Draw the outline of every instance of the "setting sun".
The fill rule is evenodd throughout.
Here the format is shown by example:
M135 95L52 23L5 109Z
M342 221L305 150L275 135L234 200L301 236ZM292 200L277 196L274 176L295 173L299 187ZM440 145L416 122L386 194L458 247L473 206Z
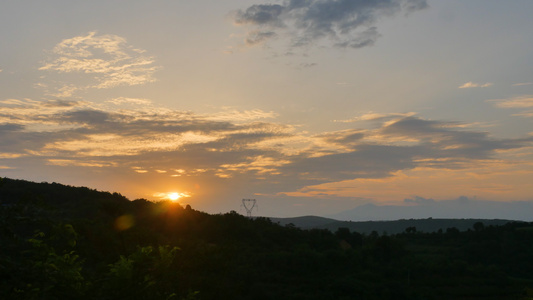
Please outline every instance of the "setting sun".
M157 193L153 194L153 196L158 198L161 200L168 200L176 202L177 201L183 198L186 198L191 197L190 193L186 192L168 192L164 193Z
M168 196L169 199L173 201L176 201L181 198L181 195L179 193L173 192L174 193L169 193Z

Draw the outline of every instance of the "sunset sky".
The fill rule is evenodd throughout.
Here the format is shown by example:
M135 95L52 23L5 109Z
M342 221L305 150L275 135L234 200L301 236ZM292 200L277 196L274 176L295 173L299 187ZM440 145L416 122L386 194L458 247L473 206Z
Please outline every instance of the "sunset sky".
M242 198L257 198L259 209L254 214L273 216L330 215L365 204L418 206L418 200L451 201L458 199L511 202L533 200L533 0L437 0L275 0L73 1L59 0L39 1L3 0L0 9L0 176L67 184L120 193L132 199L160 200L171 196L197 209L211 213L240 211Z

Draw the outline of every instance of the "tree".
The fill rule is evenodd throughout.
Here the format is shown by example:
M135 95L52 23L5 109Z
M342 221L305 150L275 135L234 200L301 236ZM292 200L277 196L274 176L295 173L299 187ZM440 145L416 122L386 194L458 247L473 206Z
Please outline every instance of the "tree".
M82 297L85 293L88 287L88 283L82 275L82 262L73 249L76 244L76 233L70 224L56 226L56 233L48 237L41 231L37 232L34 236L26 241L30 246L24 254L25 259L14 266L17 269L12 271L10 279L13 287L11 291L10 299L69 299ZM67 250L59 251L50 245L54 241L57 245L60 240L67 243L58 247L63 247Z
M477 221L479 222L474 223L473 225L473 229L477 232L482 231L485 227L483 223L484 222Z
M417 231L416 227L414 226L409 226L411 227L407 227L405 230L406 233L416 233Z

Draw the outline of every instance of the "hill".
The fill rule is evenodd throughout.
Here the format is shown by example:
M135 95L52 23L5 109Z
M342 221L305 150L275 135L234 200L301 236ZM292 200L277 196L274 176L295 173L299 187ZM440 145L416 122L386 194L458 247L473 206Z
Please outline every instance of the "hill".
M380 205L369 203L358 206L352 209L335 214L328 217L338 220L351 221L393 220L406 219L421 219L431 217L435 219L448 219L452 218L465 219L505 219L527 221L533 221L533 202L529 201L503 202L505 201L485 201L476 199L472 199L463 196L453 200L439 201L417 197L414 199L405 199L401 205Z
M275 223L285 226L290 224L303 229L327 229L334 232L341 228L348 228L349 230L365 234L369 234L375 231L379 233L398 234L403 232L408 228L414 228L418 231L428 233L440 231L444 231L449 228L455 228L461 231L471 230L475 224L480 222L487 226L500 226L514 221L512 220L486 219L432 219L434 218L422 219L396 220L392 221L361 221L357 222L347 221L340 221L329 218L325 218L313 216L304 216L306 217L286 218L269 218Z
M0 178L0 299L189 299L287 299L291 300L334 299L532 299L533 289L533 223L513 222L500 226L475 223L472 230L462 232L453 227L441 232L424 233L412 228L399 234L360 233L343 226L333 232L327 229L302 229L292 225L283 226L265 218L247 218L234 212L212 215L170 202L152 202L142 199L130 201L118 193L102 192L83 187L74 187L53 183L38 183ZM327 225L328 219L303 216L301 220L318 227Z
M299 217L288 218L284 218L268 217L273 222L279 224L283 226L291 226L293 225L299 228L305 229L322 228L330 223L334 223L339 222L338 220L316 216L303 216Z

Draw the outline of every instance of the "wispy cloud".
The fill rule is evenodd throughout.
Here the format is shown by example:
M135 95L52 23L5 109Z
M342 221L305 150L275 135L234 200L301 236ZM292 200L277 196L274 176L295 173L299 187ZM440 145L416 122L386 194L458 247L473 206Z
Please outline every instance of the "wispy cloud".
M380 35L376 26L380 18L393 16L401 12L407 14L427 8L429 4L424 0L363 1L357 1L311 0L307 1L297 0L287 0L280 4L256 4L245 9L234 12L233 16L234 24L249 27L245 41L246 45L253 46L267 42L275 37L289 38L289 47L302 47L324 42L339 48L361 48L373 45Z
M101 161L93 160L79 161L75 159L48 159L48 164L52 165L61 166L70 166L91 167L96 167L100 168L105 167L116 167L117 165L116 163L108 161Z
M126 104L131 105L151 105L152 101L148 99L133 98L123 97L120 97L106 101L109 103L116 105L122 105Z
M104 89L124 85L128 86L139 85L155 81L154 74L158 68L155 64L155 58L145 55L145 51L130 46L124 38L112 34L99 35L95 32L90 32L86 35L63 40L48 52L48 57L43 63L39 70L49 72L47 78L51 83L40 83L40 86L52 88L49 93L57 97L68 97L73 95L76 91L90 89ZM66 78L55 79L62 74L77 75Z
M243 111L232 108L223 108L223 110L219 112L212 114L205 115L205 117L211 120L216 121L230 121L234 122L243 121L249 121L263 119L268 119L277 117L278 115L277 113L270 111L271 112L266 112L258 109L250 110Z
M467 82L457 88L463 89L466 88L482 88L489 87L493 85L493 83L481 83Z
M522 96L516 97L509 99L487 100L489 102L494 102L497 107L509 109L520 109L522 110L518 113L514 115L516 116L529 117L533 117L533 96L529 95L525 95L527 96Z
M271 38L275 37L277 35L275 32L269 31L264 31L254 30L249 32L248 32L247 36L245 40L245 44L248 46L252 46L264 43L266 41Z
M497 100L489 100L496 102L496 106L498 107L505 108L526 108L533 107L533 96L519 96L521 97L516 97L511 99Z
M522 86L533 85L533 82L524 82L522 83L518 83L511 85L514 86Z
M349 123L365 121L379 121L395 119L417 115L416 114L415 112L401 113L383 113L371 112L367 112L353 118L344 120L334 120L334 122L345 123Z

